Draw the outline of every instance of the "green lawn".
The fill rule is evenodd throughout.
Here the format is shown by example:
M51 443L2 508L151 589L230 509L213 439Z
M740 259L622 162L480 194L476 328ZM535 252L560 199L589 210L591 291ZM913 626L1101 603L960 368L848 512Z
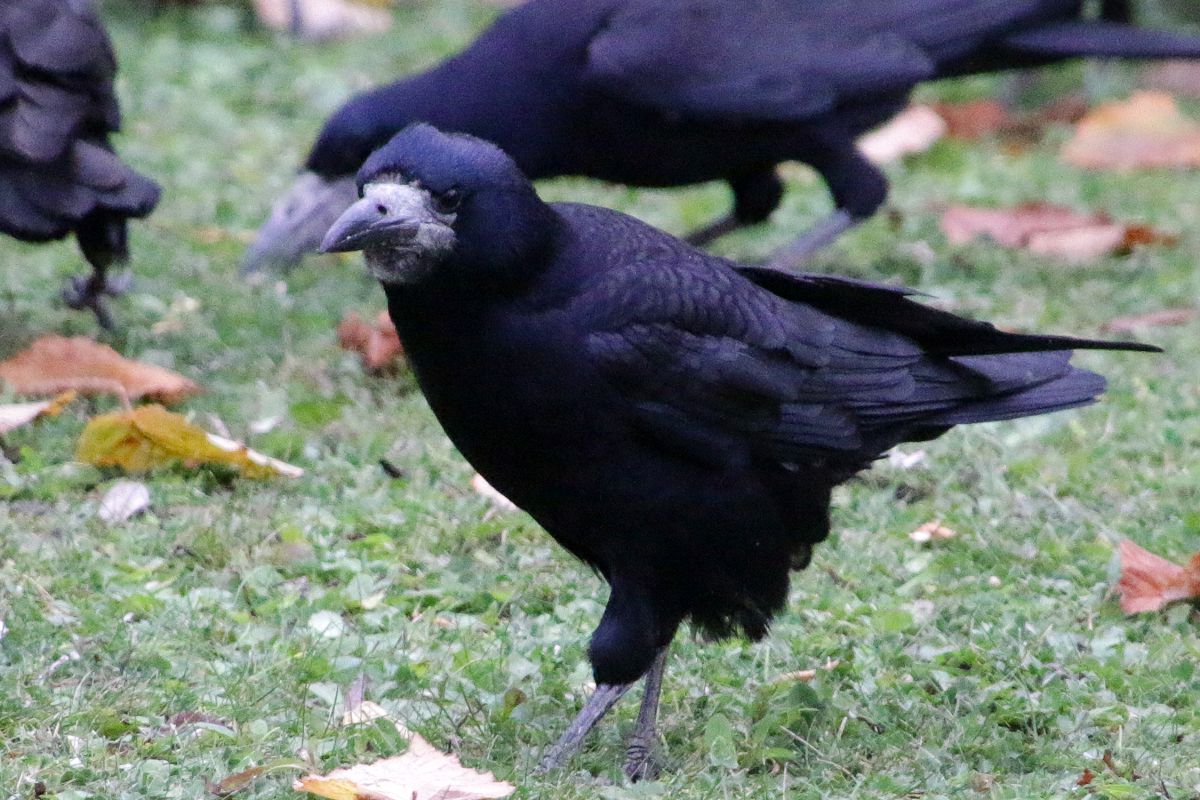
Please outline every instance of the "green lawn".
M1116 577L1115 543L1126 536L1179 561L1200 547L1200 324L1145 332L1167 355L1084 354L1079 361L1110 376L1112 389L1099 406L1043 419L958 430L927 446L926 463L907 471L886 463L836 495L835 533L793 583L792 601L767 642L706 644L682 636L672 652L661 725L670 769L660 783L626 787L618 766L637 703L630 698L564 775L533 777L537 756L574 714L590 680L584 647L605 601L604 587L520 513L497 513L469 487L471 471L444 438L409 376L371 379L334 342L333 327L347 309L374 315L383 298L356 258L315 260L282 281L249 288L235 278L243 245L292 176L320 122L351 91L425 65L467 41L496 10L467 0L438 0L401 9L392 34L327 46L298 45L244 30L239 11L221 6L149 16L141 2L106 7L122 62L123 154L165 185L159 212L133 229L137 288L115 307L123 329L107 340L127 355L173 367L207 387L182 408L210 428L214 417L258 449L306 467L303 479L257 482L180 469L152 476L153 511L117 528L96 519L98 498L119 476L71 462L85 416L117 407L108 399L77 403L66 415L7 437L15 465L0 459L0 684L0 797L117 798L203 798L206 783L255 765L301 759L322 770L399 752L403 743L386 727L339 727L344 690L364 674L367 694L439 746L518 784L520 798L1151 797L1200 797L1200 636L1191 607L1127 619L1108 593ZM1200 295L1200 174L1090 175L1061 165L1055 155L1069 130L1051 129L1042 145L1015 155L992 143L945 143L895 169L890 210L838 244L814 268L921 287L944 306L1010 326L1092 336L1109 317L1196 303ZM1178 232L1181 243L1074 268L989 246L951 249L938 232L936 205L952 201L1006 204L1039 197ZM92 333L93 321L51 303L64 277L83 268L73 245L30 247L0 240L0 356L47 332ZM544 195L615 206L679 233L725 209L723 187L645 192L568 179L545 184ZM828 209L828 196L810 172L795 168L792 191L772 224L722 241L721 253L759 259ZM287 798L298 770L281 767L237 794L246 798ZM957 538L922 548L905 534L934 518L959 531ZM940 86L929 96L974 97L1000 87L998 80ZM806 685L780 677L832 659L840 664ZM1082 67L1058 70L1042 92L1079 86ZM1105 73L1103 91L1119 96L1132 86L1132 72ZM183 712L201 712L209 722L173 730L165 720ZM250 435L249 423L279 414L284 421L268 434ZM1086 790L1074 784L1087 767L1096 775ZM398 480L383 473L380 458L403 470ZM1111 749L1117 774L1101 765Z

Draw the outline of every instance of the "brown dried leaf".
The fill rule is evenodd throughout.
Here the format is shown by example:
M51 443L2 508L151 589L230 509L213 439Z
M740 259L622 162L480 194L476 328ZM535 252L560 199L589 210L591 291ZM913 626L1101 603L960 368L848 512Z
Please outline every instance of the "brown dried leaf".
M440 752L419 735L412 733L407 752L402 755L352 767L335 769L325 776L308 775L295 782L292 788L334 800L462 800L484 800L507 797L515 791L515 786L495 779L491 772L481 772L464 767L456 756Z
M167 369L126 359L111 348L84 337L67 338L48 334L38 339L28 348L0 364L0 380L7 384L18 394L35 395L52 395L67 391L75 391L85 394L111 393L129 400L148 398L170 405L200 391L197 384Z
M1148 327L1166 327L1183 325L1197 318L1200 310L1191 307L1166 309L1142 314L1119 317L1109 321L1101 326L1101 331L1125 333Z
M33 422L41 418L49 416L57 416L67 404L74 400L76 392L64 392L51 400L39 402L0 405L0 435Z
M946 134L947 124L933 107L922 105L911 105L884 125L860 137L857 143L859 149L867 159L876 164L892 163L905 157L927 151Z
M1193 168L1200 167L1200 123L1182 114L1172 96L1159 92L1138 92L1126 101L1104 104L1087 114L1078 124L1074 135L1063 147L1061 155L1066 162L1083 168L1127 171L1140 169Z
M389 372L399 368L403 363L403 348L389 314L386 310L379 313L373 325L368 324L355 312L348 313L339 324L336 331L339 343L342 348L359 354L365 369L371 372Z
M935 103L933 108L945 122L947 127L947 134L950 138L973 140L1004 131L1014 125L1015 119L1007 107L995 100L979 100L965 103Z
M1142 74L1141 85L1147 89L1168 93L1174 96L1200 100L1200 62L1189 60L1170 60L1147 67Z
M278 476L297 477L303 474L302 469L249 449L239 443L206 432L188 422L183 416L172 413L157 405L149 405L126 411L103 415L90 420L77 445L76 458L80 461L98 466L116 466L128 472L144 472L159 467L179 463L191 468L207 464L219 464L233 467L248 477L261 478Z
M254 0L254 7L260 21L267 27L280 32L293 33L308 41L323 41L364 33L378 33L388 30L392 23L392 15L385 10L375 7L376 3L350 0Z
M1116 589L1120 596L1121 609L1129 614L1159 610L1171 602L1200 598L1200 553L1195 554L1185 568L1142 548L1127 538L1120 543L1121 573Z
M775 679L774 683L807 682L811 682L817 675L821 671L830 671L837 668L840 664L840 660L834 659L828 659L826 663L820 667L801 670L785 673L780 675Z
M977 238L989 238L1004 247L1024 250L1074 263L1090 262L1106 255L1129 252L1136 245L1156 243L1170 245L1176 243L1177 238L1141 225L1130 225L1114 222L1106 214L1084 214L1065 207L1039 203L1032 203L1010 208L985 208L957 205L947 208L940 221L940 227L950 243L961 246Z

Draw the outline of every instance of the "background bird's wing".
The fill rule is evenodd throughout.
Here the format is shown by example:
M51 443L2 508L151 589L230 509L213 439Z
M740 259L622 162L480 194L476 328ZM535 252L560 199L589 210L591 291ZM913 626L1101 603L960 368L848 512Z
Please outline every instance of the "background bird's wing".
M596 90L666 113L727 120L797 120L833 110L844 98L903 92L934 74L934 63L914 41L881 25L872 30L853 27L854 15L840 12L841 25L829 25L828 3L730 3L723 0L689 0L685 2L634 1L624 4L595 36L589 47L585 81ZM849 10L858 4L843 4Z
M112 217L115 225L128 216L145 216L158 201L158 185L131 169L112 153L107 136L120 126L119 110L113 84L116 64L111 45L99 17L88 0L8 0L0 5L0 230L26 240L56 239L76 229L81 220L98 212Z

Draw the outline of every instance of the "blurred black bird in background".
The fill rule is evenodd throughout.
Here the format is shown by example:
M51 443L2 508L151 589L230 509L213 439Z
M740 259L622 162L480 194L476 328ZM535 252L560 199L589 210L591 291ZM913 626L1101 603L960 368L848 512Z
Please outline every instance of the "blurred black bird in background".
M110 281L109 268L128 259L127 219L147 216L157 204L160 192L157 184L133 170L114 153L108 136L120 128L120 115L113 84L116 64L110 41L90 0L5 0L0 6L0 231L27 242L42 242L74 235L93 272L91 276L74 279L63 295L72 308L91 308L104 327L113 324L102 297L120 290L120 281Z
M625 768L632 778L654 775L655 716L668 645L684 620L717 638L739 632L757 640L786 601L789 571L808 565L812 547L829 533L830 492L897 443L934 438L955 425L1035 415L1092 403L1105 388L1102 377L1070 366L1071 348L1156 350L1149 346L1013 333L917 304L901 289L835 278L740 267L615 211L577 204L544 204L513 161L489 142L414 124L369 158L357 176L363 197L343 213L324 238L322 252L365 251L367 269L381 281L408 360L433 411L458 449L489 482L531 515L565 548L600 572L610 585L611 596L588 650L598 689L542 766L559 766L632 683L646 675L646 693Z
M775 166L790 159L806 162L823 175L837 211L777 256L776 264L794 264L876 211L886 197L886 178L855 147L856 138L901 110L915 84L944 77L1038 65L1081 56L1147 57L1200 57L1200 38L1130 27L1124 0L1108 0L1101 11L1117 20L1083 20L1083 0L776 0L733 3L726 0L535 0L502 16L464 51L428 71L354 97L325 124L292 191L279 202L245 258L244 271L251 272L273 263L289 267L317 246L326 227L354 198L352 176L368 154L407 124L420 121L487 139L506 149L529 178L581 175L638 186L678 186L713 180L727 181L734 195L733 212L689 237L697 245L769 217L784 192Z

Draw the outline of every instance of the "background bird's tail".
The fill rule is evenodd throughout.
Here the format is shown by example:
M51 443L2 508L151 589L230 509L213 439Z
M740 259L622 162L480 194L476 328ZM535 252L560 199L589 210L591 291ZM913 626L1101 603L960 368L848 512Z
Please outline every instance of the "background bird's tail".
M1126 16L1128 10L1124 3L1114 2L1110 17L1102 21L1068 21L1054 23L1008 36L1002 42L1004 48L1023 55L1054 59L1080 57L1148 59L1200 58L1200 36L1165 31L1144 29L1111 19Z

